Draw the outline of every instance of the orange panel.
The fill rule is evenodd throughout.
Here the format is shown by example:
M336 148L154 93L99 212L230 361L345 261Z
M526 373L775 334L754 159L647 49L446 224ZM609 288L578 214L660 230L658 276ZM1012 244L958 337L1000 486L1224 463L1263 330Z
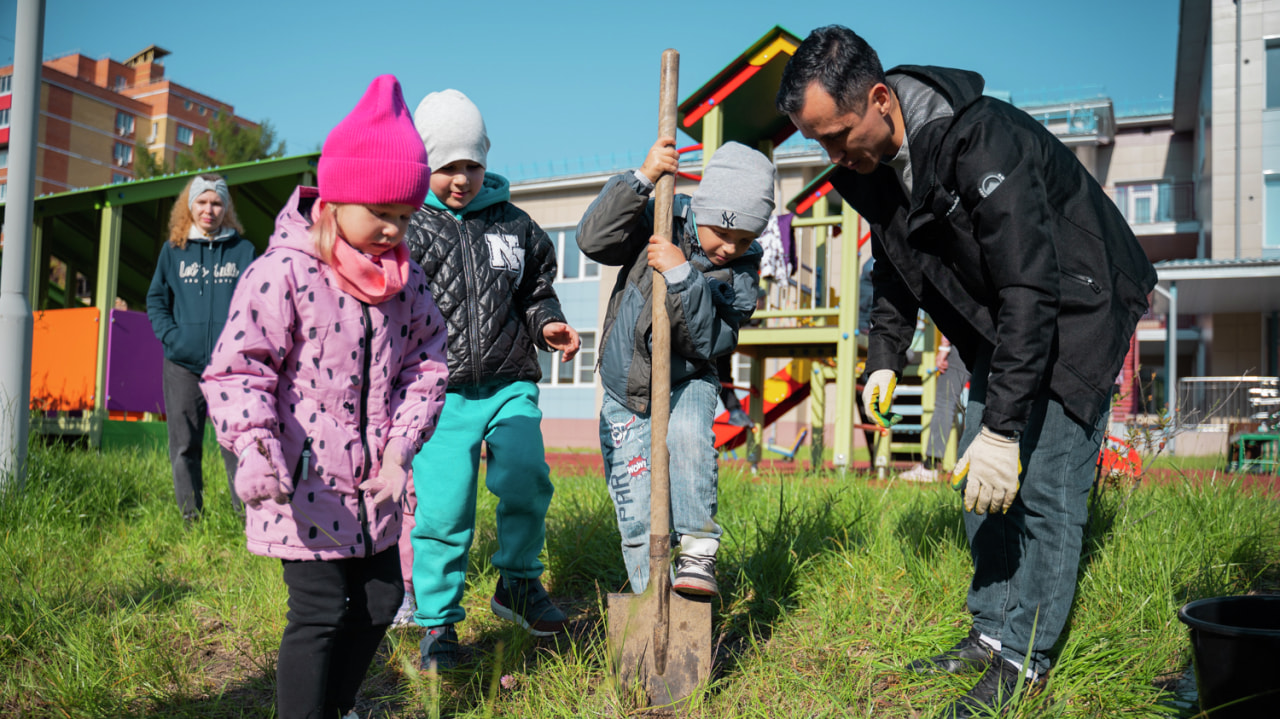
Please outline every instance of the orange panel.
M35 312L32 351L31 408L38 410L89 410L93 408L96 378L99 328L97 307L62 309Z

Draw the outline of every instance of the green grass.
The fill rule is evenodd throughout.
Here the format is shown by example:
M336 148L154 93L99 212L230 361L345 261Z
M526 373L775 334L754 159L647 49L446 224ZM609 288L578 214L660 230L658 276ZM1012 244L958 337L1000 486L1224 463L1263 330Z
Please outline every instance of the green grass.
M174 504L167 459L158 451L89 451L33 445L26 489L0 498L0 715L39 717L272 717L275 652L284 623L285 595L278 562L247 554L216 456L206 456L206 520L186 531ZM900 671L904 662L949 646L966 631L965 593L970 565L956 495L944 487L871 482L854 475L748 477L727 473L721 480L720 516L726 531L720 564L723 598L715 607L716 672L711 689L681 715L697 717L927 716L966 688L971 679L915 677ZM1193 598L1280 588L1280 502L1226 483L1175 483L1109 488L1099 497L1089 528L1077 602L1047 691L1018 709L1021 717L1176 716L1163 685L1189 663L1187 632L1175 617L1178 606ZM494 550L493 498L482 490L462 639L475 656L468 670L437 680L417 672L417 630L395 630L369 673L359 710L362 717L620 717L638 712L612 689L602 639L604 594L621 586L624 577L611 505L600 478L560 476L548 523L547 585L573 618L569 637L538 641L496 620L486 608L495 575L487 560Z

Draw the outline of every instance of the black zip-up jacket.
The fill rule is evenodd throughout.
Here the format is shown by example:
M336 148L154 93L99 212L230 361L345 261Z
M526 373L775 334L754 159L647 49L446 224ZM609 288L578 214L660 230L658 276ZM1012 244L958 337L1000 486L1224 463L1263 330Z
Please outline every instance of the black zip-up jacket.
M977 73L937 67L901 66L888 71L886 80L898 96L904 114L913 179L911 197L907 197L893 168L883 164L866 176L841 168L832 180L836 188L872 226L875 298L872 312L867 370L902 370L919 308L926 310L970 366L981 349L992 348L991 373L983 424L1000 433L1020 432L1027 423L1034 397L1045 385L1075 419L1093 425L1106 410L1131 337L1157 279L1155 271L1120 212L1070 150L1036 120L1008 103L981 95L984 81Z
M566 322L552 285L557 273L556 249L547 234L527 214L510 203L507 181L499 176L486 173L485 187L460 216L429 203L412 215L405 239L412 258L424 268L432 295L447 323L449 384L450 388L522 380L537 382L542 378L536 348L551 351L542 338L543 327L552 322Z

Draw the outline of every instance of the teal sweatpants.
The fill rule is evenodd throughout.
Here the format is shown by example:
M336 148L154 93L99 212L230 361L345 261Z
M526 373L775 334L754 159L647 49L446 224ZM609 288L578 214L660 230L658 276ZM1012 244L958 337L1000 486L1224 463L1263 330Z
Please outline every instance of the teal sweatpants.
M461 602L465 586L469 552L474 534L481 441L487 444L486 487L499 499L496 511L498 550L490 561L507 578L537 578L544 568L538 557L545 543L545 518L553 494L540 426L542 414L538 406L539 387L533 382L524 382L449 389L436 431L413 461L413 476L418 501L411 538L413 553L413 583L417 606L415 619L422 627L456 623L466 617Z

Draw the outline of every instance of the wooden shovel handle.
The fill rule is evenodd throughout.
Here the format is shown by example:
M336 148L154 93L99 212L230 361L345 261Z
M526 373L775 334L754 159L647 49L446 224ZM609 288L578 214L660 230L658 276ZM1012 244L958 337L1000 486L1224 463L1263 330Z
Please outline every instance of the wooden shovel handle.
M667 433L670 410L670 324L666 301L666 282L661 272L652 270L652 281L651 426L651 451L650 455L651 491L650 499L651 535L666 544L668 551L660 554L657 546L651 546L651 582L655 577L654 571L665 576L669 562L670 516L669 453L667 443ZM659 126L659 137L674 137L676 129L679 53L673 49L666 49L662 55ZM655 235L671 239L675 177L665 172L657 182L654 192L655 202Z
M659 605L654 632L654 665L658 675L665 674L668 642L671 582L669 568L671 548L669 454L667 439L670 408L670 325L666 302L667 288L663 274L655 269L652 273L652 336L650 406L651 441L650 466L650 589L657 592ZM672 48L662 53L660 83L659 137L674 137L676 132L679 54ZM656 183L654 234L671 241L675 176L665 172Z

